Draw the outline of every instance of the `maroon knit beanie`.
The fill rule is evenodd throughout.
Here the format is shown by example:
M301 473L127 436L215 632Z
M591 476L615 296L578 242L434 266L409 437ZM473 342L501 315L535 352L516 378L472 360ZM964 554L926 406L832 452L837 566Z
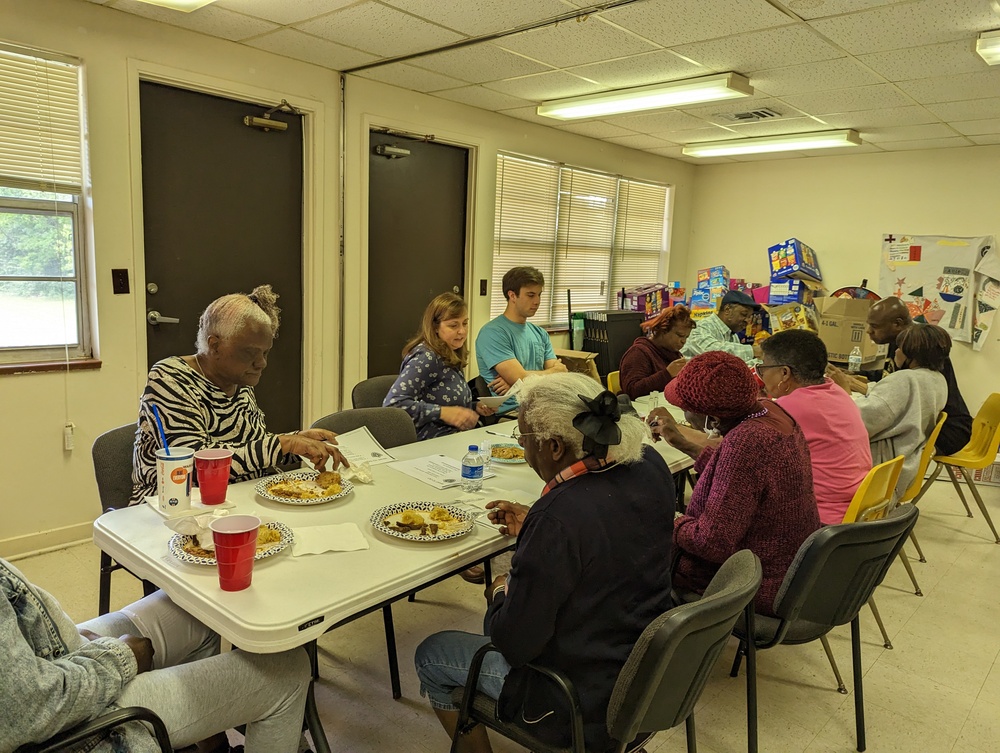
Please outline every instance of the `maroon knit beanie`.
M694 357L666 387L664 393L667 400L674 405L688 411L718 418L736 418L748 414L758 402L759 387L745 362L735 356L719 351L711 351Z

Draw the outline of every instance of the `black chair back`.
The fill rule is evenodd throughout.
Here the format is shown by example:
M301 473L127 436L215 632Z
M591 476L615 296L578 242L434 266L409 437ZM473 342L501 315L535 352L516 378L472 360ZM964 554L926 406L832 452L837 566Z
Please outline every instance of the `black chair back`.
M102 510L117 509L128 506L132 490L133 456L133 447L137 426L135 422L105 432L96 438L92 447L92 457Z
M339 433L345 433L366 426L378 442L387 449L417 441L417 435L413 422L408 414L400 408L371 407L340 411L326 416L314 422L311 428L320 428Z
M728 559L718 571L701 600L676 607L654 620L640 636L618 678L609 704L607 722L609 732L615 740L630 741L638 734L673 728L690 716L729 637L737 620L754 598L763 577L759 559L750 550L741 550Z
M398 375L383 375L370 378L356 384L352 390L352 407L356 409L363 408L375 408L382 407L383 403Z
M787 573L775 600L774 608L776 616L788 622L803 620L820 625L831 627L847 624L855 618L884 578L891 564L916 522L918 511L914 505L902 505L882 520L851 523L824 527L815 532L803 543Z

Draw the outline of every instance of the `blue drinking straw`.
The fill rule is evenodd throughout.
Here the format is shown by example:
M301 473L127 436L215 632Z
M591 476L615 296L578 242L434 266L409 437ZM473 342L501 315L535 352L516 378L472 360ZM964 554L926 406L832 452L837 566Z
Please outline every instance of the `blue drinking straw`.
M155 404L151 404L153 414L162 445L168 456L171 454L166 439L160 415L158 410Z

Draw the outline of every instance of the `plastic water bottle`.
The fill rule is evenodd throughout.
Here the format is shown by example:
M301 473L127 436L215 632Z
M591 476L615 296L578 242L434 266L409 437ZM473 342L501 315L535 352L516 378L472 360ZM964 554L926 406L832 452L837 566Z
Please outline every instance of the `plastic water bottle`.
M463 491L468 493L481 491L483 483L484 463L477 445L470 445L467 453L462 460L462 482L461 484Z
M862 359L862 353L859 346L855 346L849 355L848 362L848 372L854 374L859 373L861 369Z

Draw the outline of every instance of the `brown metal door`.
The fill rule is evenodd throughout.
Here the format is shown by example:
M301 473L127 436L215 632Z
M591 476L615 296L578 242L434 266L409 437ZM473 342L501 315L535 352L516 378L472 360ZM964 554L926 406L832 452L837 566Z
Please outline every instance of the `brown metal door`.
M287 131L262 131L243 125L244 115L262 116L263 107L152 83L140 82L140 102L146 310L181 320L176 324L146 324L148 365L169 356L193 353L199 315L209 302L226 293L249 292L257 285L269 283L280 296L281 327L256 395L272 432L294 430L301 425L302 343L302 117L281 112L272 116L289 124Z
M468 161L468 149L390 135L372 130L370 135L368 341L368 376L398 373L403 345L418 330L423 312L431 299L442 292L453 291L461 295L464 286ZM392 158L375 153L379 145L397 146L411 152L408 156Z

